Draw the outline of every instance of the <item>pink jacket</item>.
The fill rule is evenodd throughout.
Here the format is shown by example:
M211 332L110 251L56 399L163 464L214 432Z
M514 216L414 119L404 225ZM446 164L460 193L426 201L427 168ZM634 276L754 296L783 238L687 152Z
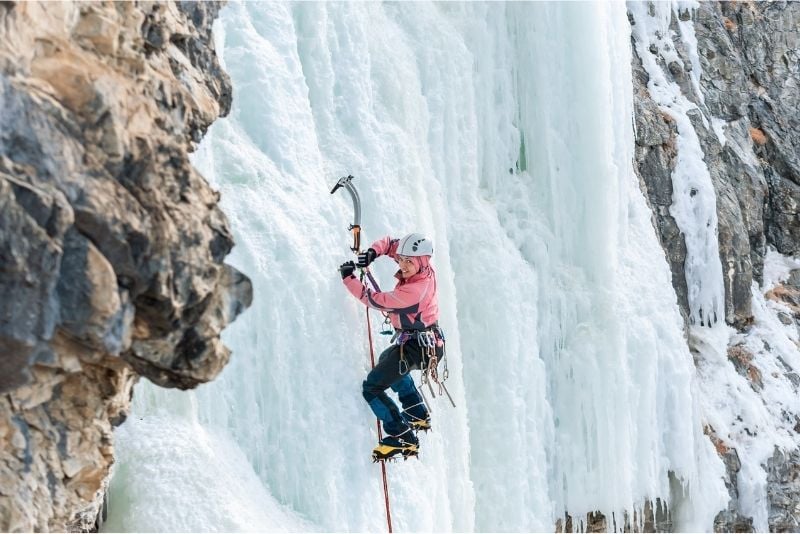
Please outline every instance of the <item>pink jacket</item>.
M408 279L403 279L399 270L394 276L399 280L392 291L377 292L363 284L354 274L344 279L343 283L354 296L368 306L388 313L392 324L395 328L405 330L423 330L438 321L438 307L436 274L429 262L430 256L421 256L415 258L419 272ZM400 240L387 236L370 245L379 256L386 255L397 261L396 251Z

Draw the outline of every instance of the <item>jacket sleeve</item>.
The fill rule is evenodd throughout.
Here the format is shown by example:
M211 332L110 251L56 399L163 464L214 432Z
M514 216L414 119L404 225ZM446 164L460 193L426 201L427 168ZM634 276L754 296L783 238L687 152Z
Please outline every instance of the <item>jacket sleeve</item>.
M387 255L396 260L396 251L399 243L399 239L395 239L388 236L386 236L376 241L369 247L376 251L377 256Z
M429 289L430 281L426 280L410 284L406 284L387 292L376 292L366 287L354 274L342 280L351 294L366 305L372 308L387 312L402 313L411 313L415 312Z

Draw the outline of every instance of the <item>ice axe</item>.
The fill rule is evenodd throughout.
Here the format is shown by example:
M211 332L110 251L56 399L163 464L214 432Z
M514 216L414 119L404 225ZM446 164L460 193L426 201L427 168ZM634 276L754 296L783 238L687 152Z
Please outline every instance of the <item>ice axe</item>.
M352 181L355 178L351 175L339 179L331 191L332 195L339 189L343 187L348 191L352 199L354 208L354 215L353 222L348 228L352 232L353 238L353 244L350 249L357 255L361 252L360 242L361 234L361 228L360 224L361 214L361 206L360 197L356 188ZM380 291L378 284L368 269L362 269L362 273L366 274L375 291Z
M361 229L360 224L361 212L360 197L352 181L355 178L351 175L339 179L331 191L333 195L339 188L344 187L349 193L351 195L354 207L354 221L349 228L353 235L353 245L350 249L357 255L360 251L360 233Z

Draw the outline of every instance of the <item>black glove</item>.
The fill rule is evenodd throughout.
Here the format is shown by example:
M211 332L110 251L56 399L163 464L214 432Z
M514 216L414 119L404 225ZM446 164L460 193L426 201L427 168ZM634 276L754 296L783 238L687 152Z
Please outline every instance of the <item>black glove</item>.
M353 261L348 261L339 266L339 270L343 280L351 275L352 275L356 267Z
M357 267L364 268L371 264L376 258L377 254L375 250L370 248L366 251L358 254L356 265Z

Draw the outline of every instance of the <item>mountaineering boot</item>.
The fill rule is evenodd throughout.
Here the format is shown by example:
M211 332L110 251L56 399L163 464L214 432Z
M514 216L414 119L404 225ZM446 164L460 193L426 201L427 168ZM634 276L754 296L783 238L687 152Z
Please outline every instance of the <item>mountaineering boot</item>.
M418 441L412 430L409 428L399 435L384 437L374 449L372 457L374 462L389 459L401 454L404 459L418 455L419 448Z
M431 421L429 413L423 402L420 402L412 406L408 407L402 412L402 416L405 422L415 431L427 431L431 429Z

